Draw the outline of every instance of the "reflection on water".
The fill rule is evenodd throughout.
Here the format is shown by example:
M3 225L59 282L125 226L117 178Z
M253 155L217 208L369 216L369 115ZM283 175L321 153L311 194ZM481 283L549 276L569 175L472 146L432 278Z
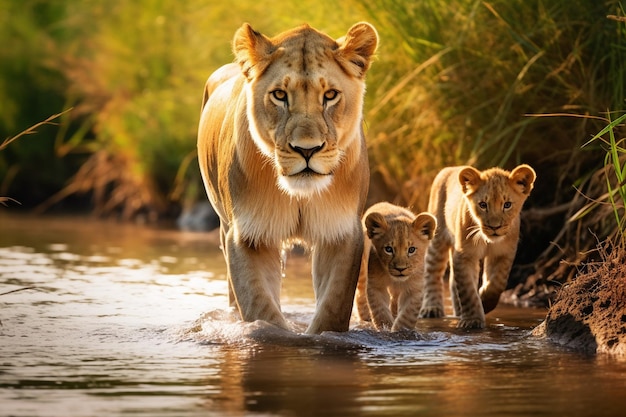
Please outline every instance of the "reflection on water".
M0 293L29 288L0 296L0 410L2 416L358 416L494 416L513 415L622 416L626 401L626 364L613 359L588 357L560 350L528 336L528 331L542 320L544 311L500 307L488 316L488 330L472 332L456 331L454 318L420 321L421 331L399 334L379 333L354 321L351 332L309 336L286 332L261 323L241 323L227 305L225 267L215 234L194 234L75 219L45 219L14 217L0 212ZM290 258L283 291L283 308L297 329L304 329L313 312L312 292L307 259Z

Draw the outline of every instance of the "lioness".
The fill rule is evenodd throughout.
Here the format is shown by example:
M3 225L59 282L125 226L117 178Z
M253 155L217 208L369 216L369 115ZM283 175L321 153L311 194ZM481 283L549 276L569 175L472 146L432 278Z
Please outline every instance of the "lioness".
M233 50L236 61L217 70L207 81L198 133L198 155L201 172L209 198L221 218L221 242L227 264L230 295L244 321L264 320L286 329L290 328L281 311L280 302L281 274L280 252L283 245L299 241L309 244L313 251L312 274L317 308L306 333L348 330L363 246L360 217L363 210L369 182L368 158L362 127L362 110L366 75L378 42L377 32L369 23L356 23L343 38L335 40L305 24L269 39L245 23L234 35Z
M431 189L428 210L437 216L437 229L426 255L425 282L423 301L419 317L440 317L444 316L442 280L449 260L450 266L449 286L455 315L460 317L458 328L483 328L485 324L485 313L495 308L504 289L514 260L519 239L520 215L523 205L532 190L536 177L535 170L523 163L510 172L499 168L493 168L483 171L467 166L445 168L436 176ZM478 289L481 260L483 269L482 284Z

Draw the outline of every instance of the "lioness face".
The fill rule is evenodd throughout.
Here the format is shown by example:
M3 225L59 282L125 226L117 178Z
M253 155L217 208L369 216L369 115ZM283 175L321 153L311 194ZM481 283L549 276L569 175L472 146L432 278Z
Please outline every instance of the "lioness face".
M359 55L360 61L345 59L346 49L355 47L355 39L335 41L324 34L305 26L276 39L260 38L267 43L260 51L258 47L254 50L256 64L247 74L247 113L250 131L257 147L275 167L278 184L285 192L297 196L310 196L322 192L332 183L334 174L344 159L356 157L360 151L361 117L365 84L364 75L372 49L366 52L366 63L362 62L364 57ZM376 34L372 32L373 40L364 39L375 47Z
M262 126L267 135L255 134L254 138L263 142L258 145L274 163L281 187L290 194L305 195L323 191L332 181L333 175L344 156L345 151L359 138L358 133L360 120L359 115L362 102L363 87L344 75L336 62L319 62L315 76L305 76L282 70L278 76L267 79L259 80L260 94L253 94L253 108L250 116L257 128ZM281 67L289 68L288 63L276 63Z

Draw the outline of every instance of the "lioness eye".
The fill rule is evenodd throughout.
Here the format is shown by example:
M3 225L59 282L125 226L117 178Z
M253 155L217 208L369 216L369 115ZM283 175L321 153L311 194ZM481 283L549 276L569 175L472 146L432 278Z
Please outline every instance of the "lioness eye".
M416 247L409 247L408 250L408 252L410 255L415 253L416 251Z
M277 100L282 102L286 102L287 100L287 93L283 90L278 89L271 92L272 96Z
M487 203L483 201L481 201L478 205L480 209L485 210L487 209Z
M393 248L390 246L385 246L384 249L385 252L389 254L393 254Z
M337 90L332 89L327 91L324 94L324 101L326 102L334 100L338 95L339 94Z
M503 206L504 206L504 209L508 209L511 208L512 204L512 203L508 201L506 202L505 202Z

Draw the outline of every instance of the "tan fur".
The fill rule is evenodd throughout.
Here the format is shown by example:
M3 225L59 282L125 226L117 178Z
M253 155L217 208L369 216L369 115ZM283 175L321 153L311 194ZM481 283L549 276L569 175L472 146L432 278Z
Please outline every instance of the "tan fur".
M416 215L409 210L392 204L383 202L375 204L367 210L363 217L363 226L365 237L365 247L362 259L356 298L358 315L363 320L372 321L377 329L396 331L415 328L422 301L424 258L427 247L434 234L436 223L435 217L429 213L421 213Z
M378 41L375 29L366 22L353 25L342 39L336 40L306 25L285 32L273 38L266 37L245 24L235 34L232 44L237 63L224 66L211 76L206 85L198 135L198 152L200 168L209 198L221 219L222 246L228 267L228 278L231 298L245 321L264 320L284 328L289 328L280 308L280 250L283 244L295 241L307 242L313 249L313 282L316 299L316 312L306 332L317 333L327 330L343 331L348 329L363 243L360 220L369 184L368 158L362 128L362 109L366 74Z
M495 308L506 286L517 248L519 238L520 214L523 205L533 187L536 175L529 165L520 165L510 172L497 168L480 171L470 167L451 167L443 169L436 177L432 186L428 210L437 216L438 225L436 233L426 254L425 284L424 295L420 317L440 317L444 316L442 281L449 260L450 263L450 288L455 316L460 316L459 328L485 328L485 314ZM483 261L482 286L478 289L481 261Z

